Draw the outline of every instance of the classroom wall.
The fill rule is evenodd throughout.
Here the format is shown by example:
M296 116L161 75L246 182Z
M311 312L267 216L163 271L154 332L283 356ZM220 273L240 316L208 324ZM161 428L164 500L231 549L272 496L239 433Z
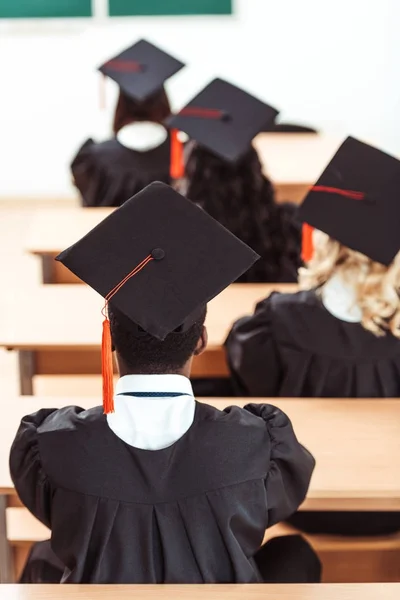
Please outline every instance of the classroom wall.
M113 82L107 84L107 111L100 112L96 66L140 37L146 37L190 64L167 85L176 109L214 76L221 75L241 85L282 110L281 118L313 125L324 131L345 136L349 133L370 140L388 151L400 154L400 85L399 81L400 47L398 28L400 21L400 2L392 0L236 0L234 17L171 17L79 20L71 21L0 21L1 92L0 97L0 197L21 196L66 197L72 194L68 165L79 145L90 135L100 140L109 133L116 92Z

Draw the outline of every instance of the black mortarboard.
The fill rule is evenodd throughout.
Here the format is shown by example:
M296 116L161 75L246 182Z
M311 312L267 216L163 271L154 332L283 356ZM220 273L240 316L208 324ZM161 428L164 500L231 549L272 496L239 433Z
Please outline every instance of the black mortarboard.
M100 66L99 69L103 74L114 80L125 94L140 102L145 100L160 89L166 80L184 67L183 63L145 40L141 40L132 46Z
M148 256L155 258L136 275L128 280L112 298L112 303L136 324L153 336L162 339L183 324L201 306L205 304L235 280L257 260L258 255L200 208L165 184L155 181L122 205L79 241L58 255L57 259L100 294L105 297Z
M136 325L149 334L161 340L174 331L187 329L199 316L199 309L237 278L259 258L257 254L201 209L165 184L155 181L126 202L80 240L57 256L58 260L105 298L106 306L109 301ZM110 323L106 317L103 323L102 351L103 405L105 413L113 412L113 365L112 361Z
M277 110L237 87L221 79L215 79L207 86L177 114L167 119L166 123L169 127L183 131L200 144L227 161L236 162L248 149L254 137L274 120L278 114Z
M309 192L299 210L299 216L305 223L324 232L344 245L365 255L372 259L388 266L400 249L400 235L399 231L400 217L400 161L385 153L352 137L348 137L339 149L316 183Z

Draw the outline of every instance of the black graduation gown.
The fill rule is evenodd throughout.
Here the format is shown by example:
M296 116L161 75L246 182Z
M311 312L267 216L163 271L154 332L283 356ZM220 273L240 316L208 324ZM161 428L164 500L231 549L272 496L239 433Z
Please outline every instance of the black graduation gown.
M293 513L305 497L314 465L312 455L298 443L289 420L279 409L269 405L249 405L244 409L232 407L222 411L197 402L194 421L186 434L169 448L157 451L142 450L129 446L112 432L100 407L86 411L76 407L54 410L42 410L23 419L11 450L10 470L18 495L30 511L52 530L51 549L65 567L63 582L78 583L192 583L257 582L262 579L253 558L262 543L265 529Z
M238 396L289 397L400 397L400 341L390 334L378 338L359 324L342 321L331 315L325 308L314 290L292 294L275 293L257 305L254 315L240 319L234 324L226 342L226 350L235 391Z
M170 164L170 141L169 135L165 142L153 149L143 152L138 151L125 147L115 138L97 144L92 139L88 139L79 150L71 165L71 169L74 182L80 193L83 206L109 206L116 207L120 205L153 181L161 181L170 184L169 168Z
M231 385L238 396L322 397L400 397L400 341L390 334L379 338L364 329L360 324L341 321L327 311L314 290L295 294L283 294L275 293L257 305L254 315L240 319L234 325L225 344L231 373ZM289 519L292 524L306 532L349 535L383 535L400 530L400 513L368 512L324 512L310 513L301 511Z

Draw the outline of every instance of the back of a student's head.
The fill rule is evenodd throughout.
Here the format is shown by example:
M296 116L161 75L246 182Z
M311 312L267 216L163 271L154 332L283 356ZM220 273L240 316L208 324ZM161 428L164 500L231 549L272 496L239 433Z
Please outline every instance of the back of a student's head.
M162 341L150 335L139 328L110 302L108 309L111 331L112 342L116 352L121 375L131 374L168 374L181 373L187 366L193 356L199 354L204 350L206 343L206 337L204 325L207 310L205 305L203 311L195 322L185 331L179 331L171 333Z
M353 287L356 294L356 302L362 313L362 323L363 327L378 336L383 335L388 331L400 339L400 301L399 297L400 281L400 251L389 266L374 261L366 256L343 245L319 230L314 230L313 235L314 252L312 260L303 268L299 272L299 284L302 289L320 288L335 275L341 276L345 283Z
M252 248L262 257L240 280L246 282L279 281L282 270L287 270L287 264L292 265L294 276L301 263L300 258L301 237L299 225L295 222L293 210L289 207L282 207L275 202L274 188L270 180L264 175L259 157L255 149L251 146L243 157L236 163L232 164L220 158L200 145L193 143L188 152L185 168L185 177L178 186L179 190Z
M114 116L113 127L114 134L118 133L123 127L135 122L139 122L148 121L161 124L171 113L170 103L164 86L160 90L142 102L139 102L127 95L121 90L119 94Z

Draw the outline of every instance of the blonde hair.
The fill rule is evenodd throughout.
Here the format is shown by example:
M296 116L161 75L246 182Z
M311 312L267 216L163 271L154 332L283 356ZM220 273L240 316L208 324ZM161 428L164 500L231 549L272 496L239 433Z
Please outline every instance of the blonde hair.
M362 313L361 323L364 328L378 336L385 335L388 330L396 337L400 339L400 300L399 296L400 284L400 251L388 267L374 261L362 254L344 246L321 231L313 231L314 255L311 261L304 267L299 270L299 284L301 289L319 288L324 284L335 274L339 274L355 288L357 304Z

